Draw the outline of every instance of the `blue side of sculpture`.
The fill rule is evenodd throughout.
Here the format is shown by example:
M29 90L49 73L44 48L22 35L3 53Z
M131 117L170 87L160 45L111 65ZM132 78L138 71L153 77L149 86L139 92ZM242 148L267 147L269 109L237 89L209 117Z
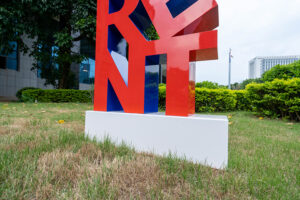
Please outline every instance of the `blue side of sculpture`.
M124 39L120 32L118 30L115 25L110 25L108 31L108 49L111 54L113 51L123 56L127 59L128 55L127 54L127 46L121 45L120 44ZM123 109L115 92L109 80L108 82L108 86L107 105L107 111L123 111Z
M149 113L158 112L159 93L158 89L159 83L159 65L160 57L159 55L155 55L153 56L148 56L146 57L145 76L145 82L144 111L145 113Z
M109 13L113 13L118 11L122 8L124 4L124 0L109 0Z
M199 0L169 0L166 4L169 9L169 10L174 18L191 6L193 4Z
M153 25L142 2L140 1L138 5L134 11L129 17L131 20L135 25L141 33L146 39L148 39L147 34L146 36L145 31Z
M109 80L108 82L108 86L107 99L108 97L107 106L107 111L123 111L123 109L114 90Z

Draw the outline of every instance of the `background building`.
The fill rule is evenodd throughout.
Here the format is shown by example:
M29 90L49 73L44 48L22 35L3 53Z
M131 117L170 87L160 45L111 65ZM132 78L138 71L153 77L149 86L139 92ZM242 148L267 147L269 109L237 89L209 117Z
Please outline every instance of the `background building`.
M49 85L45 86L45 80L42 79L39 70L31 70L35 61L33 58L28 55L23 55L18 49L17 43L12 42L11 44L14 46L14 50L11 54L7 55L0 54L0 97L9 97L9 99L14 99L17 91L25 87L32 87L46 89L53 89L53 86ZM86 56L86 59L80 64L73 63L71 66L71 69L75 74L77 81L77 89L91 89L91 84L95 83L94 82L95 70L95 46L93 43L86 40L82 40L82 41L74 43L73 52L80 52ZM24 38L24 42L29 46L33 44L32 40Z
M7 55L0 54L0 96L5 97L15 97L17 91L25 87L48 88L53 88L50 86L44 86L45 81L38 77L37 72L31 70L34 61L33 58L28 56L29 55L24 55L18 51L18 47L17 44L12 42L13 47L14 45L14 50L11 54ZM28 39L23 40L27 45L31 45L32 41Z
M12 44L15 47L13 52L8 55L4 55L0 54L0 101L2 97L9 97L9 99L16 99L15 94L16 96L17 91L25 87L30 87L46 89L53 89L52 85L45 86L45 80L41 78L41 70L31 70L35 61L34 62L34 58L28 55L23 55L18 49L17 43L12 42ZM74 42L74 46L72 49L73 52L79 52L87 58L79 64L73 63L71 66L71 70L75 75L77 80L75 81L78 83L75 89L86 90L91 90L94 82L95 72L95 42L91 41L87 39L84 39L78 42ZM166 56L160 56L160 63L157 67L159 71L159 83L166 83ZM30 39L24 38L24 42L30 47L34 42ZM57 56L54 52L52 56ZM55 46L50 49L55 49Z
M261 78L264 72L268 71L269 70L273 67L277 65L286 65L294 62L298 60L300 60L300 56L274 56L272 57L256 57L253 59L249 61L249 77L250 79Z

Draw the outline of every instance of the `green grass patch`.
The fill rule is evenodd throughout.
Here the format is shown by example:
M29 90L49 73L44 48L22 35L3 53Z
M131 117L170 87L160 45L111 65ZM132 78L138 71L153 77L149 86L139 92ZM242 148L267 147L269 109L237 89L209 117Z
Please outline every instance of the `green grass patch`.
M137 153L126 145L117 146L108 139L98 143L84 137L84 126L85 110L92 110L92 105L71 103L65 104L40 103L36 104L24 103L0 103L0 199L300 199L300 124L280 120L260 119L247 112L217 113L230 116L229 163L227 170L217 170L191 163L173 156L160 157L144 153Z

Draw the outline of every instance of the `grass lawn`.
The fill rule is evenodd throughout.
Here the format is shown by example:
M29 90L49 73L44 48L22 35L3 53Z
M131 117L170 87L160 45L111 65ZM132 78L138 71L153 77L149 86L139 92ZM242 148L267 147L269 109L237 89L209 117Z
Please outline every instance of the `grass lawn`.
M93 109L91 104L46 104L0 103L0 199L122 199L292 199L296 200L300 199L300 124L293 123L277 120L259 119L248 112L233 112L231 119L229 145L229 165L227 170L221 171L198 165L174 158L171 156L163 158L147 154L135 153L133 149L123 146L116 147L109 140L98 143L89 140L84 137L84 111Z

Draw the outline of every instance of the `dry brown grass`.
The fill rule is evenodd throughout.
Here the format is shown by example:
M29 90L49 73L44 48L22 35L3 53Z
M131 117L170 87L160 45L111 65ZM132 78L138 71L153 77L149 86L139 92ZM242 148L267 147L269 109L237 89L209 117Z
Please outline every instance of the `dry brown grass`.
M154 157L147 157L139 155L134 159L124 163L116 168L113 172L113 176L110 184L111 188L117 189L118 193L118 199L150 199L151 191L160 191L162 196L166 199L180 199L184 197L188 198L191 190L191 186L182 179L177 176L173 175L167 175L163 173L157 164Z
M98 164L101 164L102 158L102 154L101 150L98 149L96 145L89 143L88 144L84 144L79 151L79 152L83 157L87 158L90 162Z
M57 108L50 108L52 109L47 109L47 111L43 111L43 112L48 114L51 113L59 114L63 114L67 113L65 114L77 112L79 111L75 108L73 109Z
M17 119L13 121L13 122L10 126L10 128L18 130L21 129L26 129L26 126L28 126L28 122L29 120L25 118L17 118Z
M8 135L10 132L10 130L4 127L1 127L0 130L0 135Z
M4 149L7 150L19 151L23 151L23 150L27 149L31 150L35 148L39 145L38 142L39 141L29 141L25 142L21 142L16 144L10 144L5 146Z
M83 124L78 122L68 122L63 125L70 130L74 131L75 132L80 132L78 133L84 132L84 128L85 128Z
M26 131L27 127L28 119L22 118L16 118L16 120L12 121L5 122L7 124L5 125L0 126L0 135L6 135L11 134L15 135L20 133L21 132L25 129ZM0 123L4 123L4 121L5 120L1 120Z
M49 182L51 183L55 183L56 186L63 186L67 184L74 186L76 183L77 178L81 177L83 176L83 172L81 169L82 163L80 154L76 154L71 152L57 151L55 151L50 153L46 153L42 156L40 158L38 161L38 166L37 168L38 170L44 178L50 179Z
M38 183L36 191L36 199L57 199L56 194L59 193L62 189L69 188L74 192L73 197L77 199L82 199L80 192L80 182L83 180L90 179L100 173L102 173L101 166L97 164L92 164L86 161L85 157L80 153L75 153L67 151L55 151L50 153L46 153L39 158L37 168L38 179Z
M181 178L175 175L167 175L161 171L154 157L150 156L143 156L139 155L135 158L131 160L127 160L116 158L112 160L108 159L102 159L102 152L93 144L86 144L76 153L68 151L56 151L44 154L39 158L37 167L38 183L35 195L36 199L56 199L61 190L69 187L73 192L76 191L73 197L77 199L82 199L80 188L80 183L84 182L91 185L93 177L101 175L103 182L108 182L110 191L115 191L116 199L150 199L152 192L160 192L163 199L177 199L188 198L192 187ZM108 173L104 168L109 169L112 173Z
M275 141L284 142L288 142L292 140L292 139L296 139L296 142L297 140L300 144L300 137L296 138L293 138L295 137L291 134L287 133L284 135L276 135L266 136L269 138Z

